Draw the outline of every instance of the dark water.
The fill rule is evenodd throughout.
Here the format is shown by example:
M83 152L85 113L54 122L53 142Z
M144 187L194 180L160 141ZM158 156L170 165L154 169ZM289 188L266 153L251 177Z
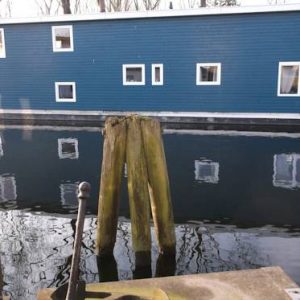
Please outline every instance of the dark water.
M46 128L42 129L18 128L1 129L0 162L0 253L4 279L4 290L15 299L33 299L38 288L59 286L68 280L74 233L74 216L76 212L76 190L78 182L85 180L91 183L93 190L88 206L81 270L82 278L88 282L179 274L184 274L254 268L279 264L296 282L300 282L300 134L263 134L224 132L169 132L165 132L164 140L170 179L176 226L177 254L175 263L159 260L157 246L154 240L152 252L152 267L145 270L134 269L134 256L131 249L131 234L126 193L126 180L125 175L120 211L120 220L115 257L116 261L97 262L93 253L96 227L94 217L97 212L97 203L103 142L100 130Z

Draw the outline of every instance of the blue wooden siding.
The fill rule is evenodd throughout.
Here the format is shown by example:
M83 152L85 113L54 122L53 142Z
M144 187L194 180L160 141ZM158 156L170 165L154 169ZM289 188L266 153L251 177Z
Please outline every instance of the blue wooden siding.
M0 26L5 29L6 51L6 59L0 59L0 100L1 108L61 109L88 110L149 111L206 111L229 112L283 112L300 113L300 97L277 97L278 62L283 61L300 61L300 12L271 13L142 19L68 22L73 25L74 43L74 52L54 53L52 49L51 25L63 25L63 23L17 24ZM217 62L222 63L221 86L196 86L196 63ZM146 72L146 84L142 86L122 86L122 64L145 64ZM77 90L77 103L55 103L55 81L75 81ZM162 63L164 67L164 86L151 86L151 67L152 63Z

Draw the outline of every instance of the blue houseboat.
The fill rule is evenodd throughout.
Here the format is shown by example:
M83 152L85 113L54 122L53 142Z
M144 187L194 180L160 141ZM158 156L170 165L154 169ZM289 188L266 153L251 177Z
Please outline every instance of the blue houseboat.
M58 115L65 120L83 117L96 119L109 114L120 114L134 112L174 119L182 118L205 119L210 122L219 119L243 120L261 120L294 121L300 123L300 28L300 4L296 5L249 7L205 8L200 10L111 13L83 16L65 16L19 19L0 19L0 103L3 116L14 118L27 114L42 118Z

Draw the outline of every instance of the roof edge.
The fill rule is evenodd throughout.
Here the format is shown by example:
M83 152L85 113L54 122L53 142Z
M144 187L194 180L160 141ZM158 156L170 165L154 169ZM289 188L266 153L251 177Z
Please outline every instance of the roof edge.
M247 6L225 7L202 8L198 9L174 10L144 11L135 12L137 11L120 12L108 13L110 12L96 14L74 15L45 16L39 17L18 18L0 19L0 25L9 24L41 23L73 22L82 21L109 20L128 19L151 18L181 17L188 16L196 16L219 15L242 14L264 13L277 12L283 12L300 11L300 4L286 4L282 5L278 5L274 6L270 5L266 6Z

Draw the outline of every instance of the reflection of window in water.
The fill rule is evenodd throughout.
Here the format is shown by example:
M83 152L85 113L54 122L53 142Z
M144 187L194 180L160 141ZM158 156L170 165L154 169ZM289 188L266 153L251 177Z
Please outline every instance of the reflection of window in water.
M2 139L0 136L0 156L1 158L4 154L3 149Z
M128 176L127 163L125 163L124 166L124 177L127 178Z
M78 190L79 183L62 183L64 184L60 184L61 204L67 206L76 207L78 206L78 202L77 198Z
M0 202L10 201L11 200L16 200L17 196L16 187L16 181L14 176L9 174L3 174L1 175L0 176Z
M275 187L279 187L291 189L293 188L300 187L300 154L280 154L274 155L273 170L273 184Z
M63 139L58 139L58 154L60 159L78 159L79 157L78 144L78 140L74 138L64 138L66 139L61 138Z
M219 164L218 162L214 162L207 160L195 160L195 180L201 182L212 183L216 184L219 180Z

